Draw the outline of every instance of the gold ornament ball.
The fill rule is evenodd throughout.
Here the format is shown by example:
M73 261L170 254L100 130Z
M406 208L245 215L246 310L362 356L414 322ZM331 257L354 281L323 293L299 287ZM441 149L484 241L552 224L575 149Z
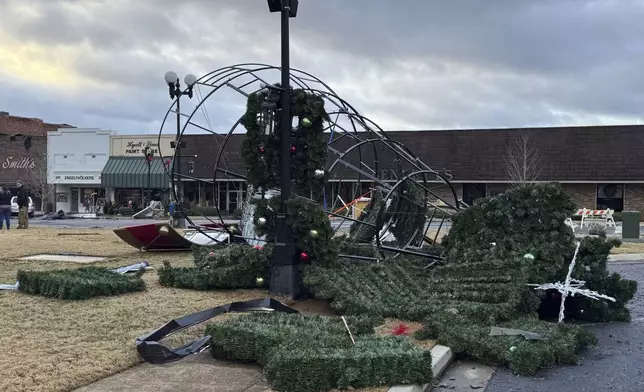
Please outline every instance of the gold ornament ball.
M262 277L258 277L257 279L256 277L256 284L258 287L262 287L264 284L264 279Z
M258 218L258 223L261 225L265 225L267 223L267 219L263 217L259 217L261 218Z
M316 230L311 230L310 232L310 236L316 238L314 237L318 237L318 231Z

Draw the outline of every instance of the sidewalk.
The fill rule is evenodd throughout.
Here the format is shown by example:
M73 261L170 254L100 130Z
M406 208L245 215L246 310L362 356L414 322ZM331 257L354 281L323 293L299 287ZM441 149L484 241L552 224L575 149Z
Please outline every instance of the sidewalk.
M214 360L208 350L199 354L190 356L180 361L164 365L152 365L145 363L78 389L73 392L172 392L179 391L202 392L262 392L269 391L270 387L264 378L259 367L254 366Z

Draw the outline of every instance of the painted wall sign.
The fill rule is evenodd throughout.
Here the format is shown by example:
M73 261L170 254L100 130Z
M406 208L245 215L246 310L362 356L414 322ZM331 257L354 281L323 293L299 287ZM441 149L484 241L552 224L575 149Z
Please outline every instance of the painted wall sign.
M2 169L35 169L36 165L34 158L28 157L20 157L8 156L2 163Z
M112 145L111 156L142 156L146 148L147 147L151 148L154 155L157 156L161 153L165 156L171 156L174 154L174 150L171 146L171 142L174 141L174 137L169 135L161 137L161 142L159 145L159 138L155 136L148 137L142 136L129 137L125 136L113 136L111 141Z

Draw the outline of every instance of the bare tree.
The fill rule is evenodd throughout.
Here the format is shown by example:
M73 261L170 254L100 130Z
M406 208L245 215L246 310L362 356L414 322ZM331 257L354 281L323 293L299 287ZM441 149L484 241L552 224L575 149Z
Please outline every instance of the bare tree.
M542 170L542 159L538 150L530 140L530 134L527 132L522 132L517 138L513 140L507 148L505 160L507 171L507 179L513 187L518 187L525 186L537 180Z
M33 196L41 200L40 211L44 212L44 207L55 191L55 186L48 183L48 178L49 170L46 159L44 158L36 161L34 167L28 170L26 174L25 184Z

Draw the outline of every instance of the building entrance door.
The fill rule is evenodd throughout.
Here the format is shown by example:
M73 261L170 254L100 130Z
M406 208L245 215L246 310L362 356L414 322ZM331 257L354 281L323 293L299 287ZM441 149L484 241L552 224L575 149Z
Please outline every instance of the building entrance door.
M70 212L75 213L79 212L78 211L79 199L79 188L71 188L70 190L71 194L70 201Z

